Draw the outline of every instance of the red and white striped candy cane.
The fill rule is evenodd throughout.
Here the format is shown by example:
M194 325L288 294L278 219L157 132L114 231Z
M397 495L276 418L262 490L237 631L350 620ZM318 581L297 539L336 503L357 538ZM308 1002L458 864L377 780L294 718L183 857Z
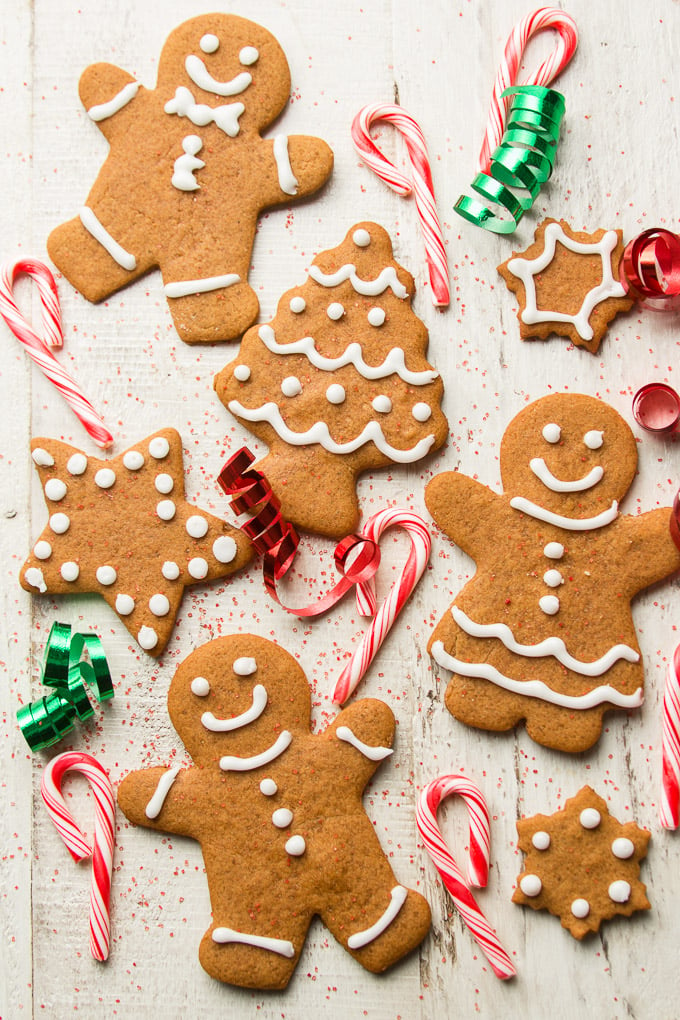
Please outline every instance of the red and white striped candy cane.
M416 822L424 844L465 922L486 956L495 974L502 979L512 978L517 972L508 955L471 894L469 885L484 887L488 881L490 834L488 809L482 793L474 783L460 775L446 775L433 780L422 791L416 806ZM442 800L453 794L461 796L467 806L470 820L470 849L467 872L467 882L450 852L437 823L437 810Z
M531 37L544 29L553 28L558 32L555 48L538 69L526 78L521 84L548 86L559 74L571 59L578 43L578 32L573 18L560 9L547 7L538 9L527 16L514 27L507 41L495 82L488 116L485 136L479 158L479 170L489 173L491 155L500 144L504 129L506 114L513 97L502 97L501 92L515 84L524 51Z
M90 402L76 383L55 358L49 348L62 346L63 338L60 309L56 283L50 269L43 263L35 259L26 258L13 262L6 262L0 265L0 314L16 337L26 348L30 356L65 399L95 442L104 449L112 446L113 438ZM14 299L13 289L16 278L22 274L28 274L35 282L39 291L42 313L42 336L37 333L21 313Z
M659 814L662 827L669 829L677 829L680 819L680 645L675 651L667 670L663 700L662 733L662 796Z
M448 264L442 231L437 211L431 171L426 143L422 130L414 118L398 105L377 103L362 108L354 118L351 129L351 135L355 148L367 166L371 169L399 195L407 196L413 191L416 206L424 239L433 304L438 307L448 306L450 299ZM412 180L396 168L384 155L370 136L370 126L377 121L385 121L395 126L403 138L407 148L412 170Z
M73 859L78 862L92 855L92 878L90 900L90 952L97 961L104 961L109 957L110 925L109 910L114 840L115 801L113 787L105 770L91 755L81 752L65 752L52 759L43 772L41 791L47 810ZM67 771L74 771L86 777L90 783L95 797L95 826L94 845L90 846L66 805L61 790L62 778Z
M407 531L411 544L407 559L396 582L392 586L385 600L377 612L349 662L343 670L336 684L333 694L333 701L342 705L353 692L380 648L395 620L423 573L431 552L431 538L424 520L416 514L409 511L394 508L381 511L371 517L359 534L377 543L383 532L392 526L398 526ZM357 585L357 608L362 615L373 615L376 606L374 581L372 577L368 582Z

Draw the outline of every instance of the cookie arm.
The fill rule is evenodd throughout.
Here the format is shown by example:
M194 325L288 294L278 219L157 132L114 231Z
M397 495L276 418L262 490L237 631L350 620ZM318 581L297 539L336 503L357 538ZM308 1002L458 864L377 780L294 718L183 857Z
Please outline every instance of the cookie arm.
M187 769L155 767L129 773L118 787L117 794L118 805L129 820L137 825L199 839L199 834L192 829L189 823L189 816L194 814L192 808L201 795L199 770L192 768Z
M622 571L626 570L624 576L630 577L631 595L663 579L680 569L680 553L671 536L669 528L671 513L671 508L661 508L636 516L628 516L621 519L617 537L617 547L622 557Z
M289 202L311 194L318 190L330 176L333 166L333 152L323 140L310 136L277 134L273 139L264 140L264 144L269 151L265 165L269 168L263 183L266 206Z
M504 504L500 497L482 484L458 471L439 474L426 486L425 501L428 509L440 529L454 542L474 559L478 559L479 553L493 541L496 530L502 526L504 517Z
M395 725L393 713L386 704L375 699L363 699L354 703L340 713L324 733L324 737L331 739L337 744L339 756L351 771L356 783L356 789L359 795L382 761L391 756Z
M89 116L109 141L116 134L124 133L130 111L139 104L138 94L144 91L138 84L132 75L114 65L106 63L98 63L86 68L79 81L79 96Z

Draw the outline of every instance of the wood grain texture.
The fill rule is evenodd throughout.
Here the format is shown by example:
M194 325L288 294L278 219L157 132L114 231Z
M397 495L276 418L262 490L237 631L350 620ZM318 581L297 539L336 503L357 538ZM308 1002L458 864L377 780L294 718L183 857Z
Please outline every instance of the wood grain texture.
M345 657L356 647L365 624L349 598L323 619L305 623L281 611L265 594L258 562L233 580L187 592L169 648L158 664L137 650L112 612L97 597L31 598L18 587L18 569L47 516L28 455L31 435L47 435L98 452L2 324L0 456L0 634L3 790L0 904L0 1016L5 1017L200 1017L299 1018L320 1011L333 1018L556 1017L656 1018L677 1016L678 837L659 828L661 700L665 665L678 639L678 579L642 594L633 606L647 674L646 703L637 713L612 715L595 750L573 758L538 747L522 731L497 736L468 730L447 715L443 687L425 650L432 628L474 568L467 557L436 532L429 569L357 693L384 698L398 717L395 755L376 775L364 801L397 876L429 899L435 924L422 949L382 977L367 975L315 921L294 981L284 995L246 992L216 984L199 968L196 950L210 913L201 853L193 842L130 827L119 814L113 888L111 958L102 966L88 954L89 864L74 865L43 809L37 789L48 752L31 756L14 722L17 707L40 692L38 679L48 627L56 618L101 635L114 673L116 698L61 745L94 752L116 782L130 770L185 757L165 710L168 685L178 662L208 638L238 630L275 638L299 659L313 685L316 722L334 717L330 694ZM417 278L414 309L430 329L429 360L442 372L450 434L448 446L424 463L365 476L358 490L365 515L392 503L425 513L423 486L436 471L459 469L500 491L498 449L506 423L529 401L555 389L602 395L631 422L631 394L646 381L677 379L678 317L637 311L616 319L595 357L561 340L520 343L513 301L494 268L516 248L526 247L543 215L567 219L576 229L621 228L628 239L650 225L678 229L677 68L680 5L670 0L573 0L566 6L581 30L577 55L557 83L568 104L554 175L511 240L479 231L456 217L451 207L473 178L496 66L510 27L531 8L522 0L375 0L262 0L247 5L229 0L220 8L259 20L279 38L291 65L293 92L280 129L323 136L336 153L333 177L319 197L261 218L250 280L261 301L261 322L272 318L281 292L303 281L314 254L337 245L353 222L374 219L390 231L397 259ZM79 106L77 79L90 62L111 61L153 86L161 45L174 26L207 8L197 0L104 4L91 0L18 0L0 9L0 138L2 258L45 257L48 231L77 212L105 156L106 143ZM157 273L97 306L60 281L66 341L61 358L114 431L117 453L160 427L176 427L184 438L187 498L213 513L228 512L214 480L229 450L252 438L225 412L212 388L213 375L234 357L235 346L187 347L175 334ZM577 945L548 914L523 911L509 900L522 860L516 849L516 817L554 810L587 782L605 797L614 816L652 829L649 857L641 869L653 910L605 925L600 934ZM460 771L475 779L486 793L492 816L492 871L479 902L512 955L519 974L511 983L497 982L456 913L417 837L413 805L420 787L439 774ZM427 138L450 260L452 304L444 313L432 307L414 202L398 198L362 166L351 145L348 125L362 104L397 99L419 121ZM670 504L680 473L678 442L652 439L638 429L640 470L622 509L629 513ZM305 540L288 599L299 604L326 584L333 558L330 542ZM466 823L462 804L444 808L439 821L458 858L464 855ZM387 535L378 588L383 595L404 558L405 540ZM92 832L93 805L81 780L65 787L85 831ZM380 143L401 165L406 151L387 128ZM21 306L36 317L37 297L26 282L18 290ZM528 51L532 64L551 44L543 36Z

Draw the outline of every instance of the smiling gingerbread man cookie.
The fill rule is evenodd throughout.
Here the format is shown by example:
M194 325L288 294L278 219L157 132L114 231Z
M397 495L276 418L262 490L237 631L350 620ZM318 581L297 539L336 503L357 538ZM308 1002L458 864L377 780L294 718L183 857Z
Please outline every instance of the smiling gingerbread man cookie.
M454 673L446 693L446 705L455 717L473 726L502 732L525 718L529 735L540 744L572 752L586 750L599 739L605 710L637 708L643 701L643 667L630 607L633 595L680 568L680 555L669 534L670 508L661 508L636 516L621 516L618 507L635 475L637 460L635 436L617 412L600 400L582 395L554 394L528 405L509 425L501 444L501 471L505 494L499 495L458 471L439 475L426 488L426 504L441 529L477 562L477 572L460 592L432 635L428 649L440 666Z
M368 970L380 973L422 942L431 924L429 907L421 895L398 884L362 804L362 793L381 761L390 755L395 721L387 705L374 699L357 700L321 733L310 734L310 689L304 674L292 656L266 639L236 634L209 642L186 658L171 682L168 700L170 717L194 762L193 768L151 768L129 774L118 789L118 804L133 823L192 837L201 843L212 903L212 922L201 943L198 957L205 970L218 980L246 987L269 989L286 987L298 962L312 917L318 914L341 945Z

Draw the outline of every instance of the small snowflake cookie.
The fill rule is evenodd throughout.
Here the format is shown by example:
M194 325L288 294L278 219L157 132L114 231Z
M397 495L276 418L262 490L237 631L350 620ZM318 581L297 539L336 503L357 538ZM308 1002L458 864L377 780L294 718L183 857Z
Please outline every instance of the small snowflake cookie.
M566 222L546 219L536 229L534 242L525 252L517 253L497 268L509 289L517 296L519 303L518 317L521 339L545 339L552 334L567 337L574 345L584 347L592 353L596 352L611 320L619 313L629 310L634 302L619 281L619 266L624 248L621 231L600 229L592 233L573 231Z
M609 814L606 802L589 787L585 785L574 797L566 801L564 808L549 816L540 814L517 821L518 847L525 854L524 869L512 898L514 902L537 910L545 909L561 919L562 924L578 941L590 932L597 932L602 921L618 915L629 917L636 911L650 909L645 886L639 879L640 863L646 856L650 833L633 822L621 823Z

